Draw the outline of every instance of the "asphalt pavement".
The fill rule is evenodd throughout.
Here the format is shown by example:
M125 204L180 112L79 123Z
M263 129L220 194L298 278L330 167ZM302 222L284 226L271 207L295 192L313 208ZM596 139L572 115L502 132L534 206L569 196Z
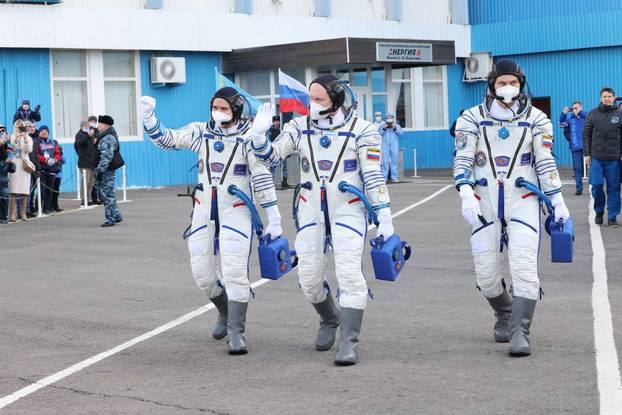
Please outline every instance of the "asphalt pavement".
M276 414L597 414L599 410L592 307L592 252L588 221L589 195L574 196L574 186L566 185L563 192L576 224L575 259L574 264L551 264L548 235L543 237L539 265L544 297L538 304L532 330L532 357L509 358L506 345L495 343L492 334L493 312L476 288L468 238L469 230L459 214L459 199L453 187L394 219L396 231L413 245L413 255L396 283L373 280L368 252L364 264L374 296L365 312L360 348L360 363L351 367L336 367L333 362L335 350L316 352L313 345L318 318L299 288L296 273L256 287L247 322L248 355L228 356L225 342L214 340L210 334L216 314L213 309L67 376L0 409L2 414ZM102 229L103 209L89 209L0 227L0 253L2 260L0 299L0 398L145 333L207 304L191 277L186 244L180 236L188 223L190 199L176 197L185 187L154 190L135 190L128 193L132 202L120 206L126 220L117 227ZM606 250L614 334L619 351L622 334L622 242L622 230L605 227L601 231ZM450 185L450 180L427 177L389 186L394 213ZM292 190L278 191L287 236L293 246L294 232L290 217ZM258 281L255 249L251 259L251 281ZM332 264L328 269L329 281L335 286Z

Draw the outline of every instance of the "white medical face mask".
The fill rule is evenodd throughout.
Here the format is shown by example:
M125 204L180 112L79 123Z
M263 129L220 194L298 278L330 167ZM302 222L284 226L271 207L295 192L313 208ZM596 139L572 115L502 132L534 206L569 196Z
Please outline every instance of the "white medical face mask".
M215 112L212 112L212 118L217 126L219 126L224 123L231 121L232 117L229 115L225 113L217 111L213 111Z
M328 108L319 104L313 101L310 105L310 113L311 119L316 120L324 119L328 117L329 114L327 113L321 115L320 112L322 112L328 110Z
M89 132L89 128L87 127L85 128L84 128L81 130L85 133L88 133Z
M380 116L376 116L375 118L376 122L380 122L382 121L382 117Z
M497 95L503 98L503 102L507 104L511 104L512 103L514 98L518 96L520 92L519 88L509 85L507 85L497 89L496 92Z

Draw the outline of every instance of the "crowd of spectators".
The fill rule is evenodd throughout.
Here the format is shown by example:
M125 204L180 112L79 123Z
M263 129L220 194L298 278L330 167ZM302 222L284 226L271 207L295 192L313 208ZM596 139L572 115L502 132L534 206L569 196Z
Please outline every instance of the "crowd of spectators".
M47 125L42 125L37 129L37 123L41 122L40 105L31 110L30 100L24 100L13 116L13 125L8 127L0 124L0 224L6 224L10 222L25 221L37 215L38 210L37 179L41 179L41 202L43 214L50 214L62 211L58 202L58 197L62 176L62 167L65 162L62 148L57 141L50 136L50 130Z

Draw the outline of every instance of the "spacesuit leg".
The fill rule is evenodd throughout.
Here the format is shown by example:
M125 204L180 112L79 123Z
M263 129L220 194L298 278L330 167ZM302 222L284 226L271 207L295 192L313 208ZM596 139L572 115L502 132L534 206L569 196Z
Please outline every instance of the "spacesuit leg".
M537 260L540 238L540 217L539 206L536 198L533 196L528 198L515 201L513 207L508 225L509 249L509 261L513 284L513 301L510 328L510 346L509 351L511 355L520 356L525 356L531 353L529 336L531 324L540 288L540 284L537 269Z
M367 303L368 287L362 269L362 257L367 227L365 213L359 202L352 205L342 206L335 216L332 227L334 254L336 275L339 285L339 302L341 307L360 309L365 309Z
M295 243L295 247L299 260L298 269L299 281L302 291L313 306L320 318L319 327L315 341L315 348L319 351L329 350L335 342L337 328L340 323L340 312L336 305L325 280L325 265L326 257L324 253L325 225L320 220L321 215L309 206L303 205L298 212L300 226Z
M299 218L300 228L297 234L295 242L295 249L299 259L298 268L299 283L304 294L310 302L314 304L321 303L327 298L327 290L324 283L325 267L324 241L325 235L324 224L320 222L319 215L305 215L303 208L299 212Z
M359 202L352 205L347 205L340 207L333 221L333 236L335 267L340 293L339 300L341 307L340 345L336 354L335 363L339 365L351 365L358 362L358 352L359 336L361 329L364 310L367 304L368 288L362 269L362 257L367 229L365 212L362 208L361 203Z
M540 285L538 276L537 263L540 238L540 218L539 205L535 195L531 197L517 201L513 208L508 224L509 250L509 266L513 284L513 296L536 300L538 298Z
M477 286L486 298L494 298L500 296L503 292L499 243L500 237L501 225L490 206L490 204L482 199L480 205L482 215L486 221L486 224L479 222L474 225L472 229L471 240L471 245L476 277Z
M224 284L229 301L233 301L247 303L250 298L250 283L248 273L248 264L252 239L253 235L251 227L251 221L249 211L243 206L235 208L231 207L220 211L220 224L219 245L222 275Z
M197 205L192 214L192 223L188 240L188 249L189 249L192 274L198 287L210 298L219 297L223 290L220 281L220 274L213 252L213 242L211 228L212 225L208 222L208 216L205 212L202 207Z
M207 221L208 217L201 205L196 204L192 216L192 223L188 240L188 247L190 254L190 258L192 274L198 287L207 295L214 304L219 312L218 317L212 332L212 336L217 339L225 338L226 333L227 311L227 296L222 286L219 268L217 264L216 258L213 253L213 239L211 229L212 224Z
M227 333L228 337L227 342L229 349L229 354L247 354L245 331L246 316L251 290L248 272L248 265L252 236L251 220L249 212L244 206L234 208L223 201L224 206L219 210L220 218L220 226L219 243L221 266L225 288L228 299Z

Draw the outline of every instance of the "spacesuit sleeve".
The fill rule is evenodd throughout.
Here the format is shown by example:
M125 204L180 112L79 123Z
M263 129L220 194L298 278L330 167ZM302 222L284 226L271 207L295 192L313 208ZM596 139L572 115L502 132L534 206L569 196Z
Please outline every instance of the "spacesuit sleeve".
M552 153L553 139L552 123L542 111L535 118L532 124L533 148L535 159L535 167L540 183L541 187L545 194L550 196L561 191L561 182L557 168L555 159Z
M200 145L203 139L201 125L205 125L205 123L195 122L189 124L181 128L177 129L166 128L158 119L154 126L148 129L145 125L145 132L150 138L155 145L165 150L170 150L189 149L197 154L200 149Z
M381 169L381 136L371 123L358 136L356 142L356 148L360 164L362 176L366 193L369 200L373 207L376 211L390 206L390 199L385 181Z
M294 121L289 121L284 127L280 135L271 143L266 137L265 144L258 148L256 148L251 144L252 151L254 152L256 158L268 168L276 167L282 160L284 160L294 152L296 148L296 142L300 137L301 131L295 123Z
M459 190L460 186L465 185L474 186L473 173L474 157L479 137L479 124L471 109L465 111L456 121L455 136L455 154L453 168L453 172L456 189Z
M247 160L252 181L255 200L259 203L261 207L266 208L272 206L277 205L277 201L273 176L265 165L255 157L250 147L250 142L247 146Z

